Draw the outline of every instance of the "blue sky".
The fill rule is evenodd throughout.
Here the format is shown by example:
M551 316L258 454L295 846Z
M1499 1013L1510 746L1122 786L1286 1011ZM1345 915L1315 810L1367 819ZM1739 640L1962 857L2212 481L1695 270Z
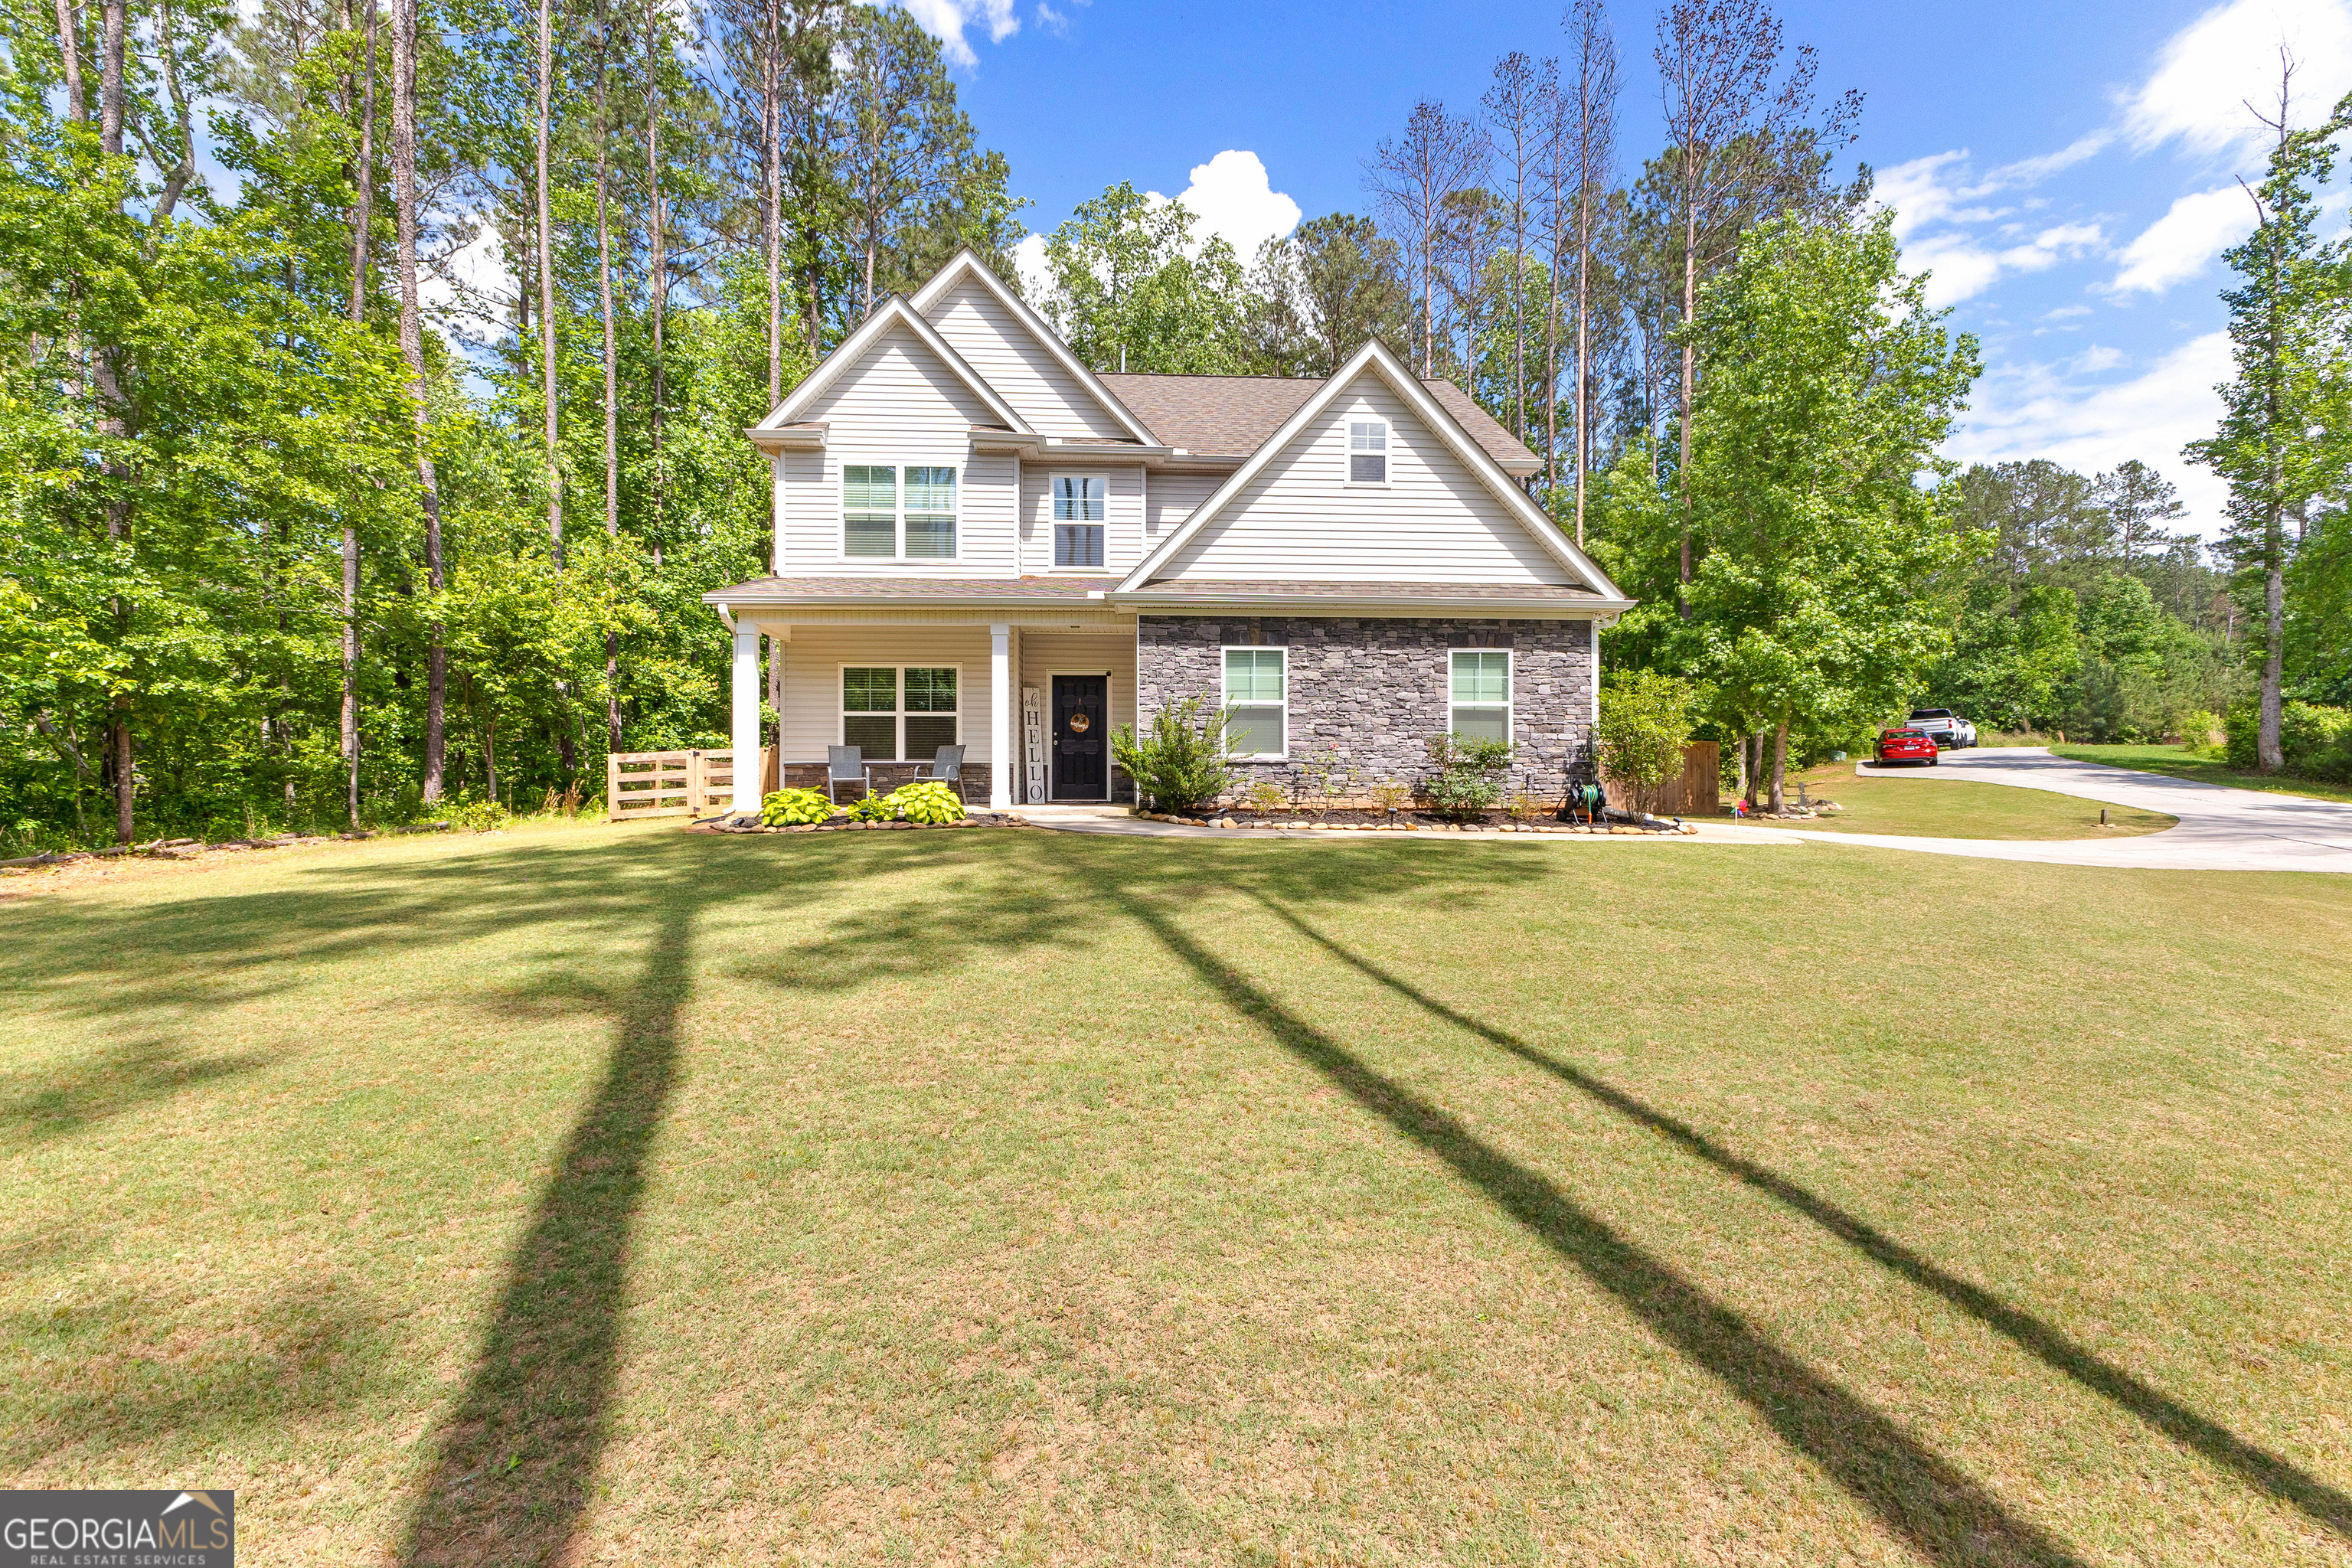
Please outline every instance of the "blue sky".
M2219 524L2220 489L2178 454L2215 419L2213 384L2228 374L2219 253L2252 223L2235 176L2260 169L2262 134L2243 100L2275 100L2278 46L2292 43L2304 115L2352 89L2352 0L2232 0L2226 4L1930 5L1817 0L1782 7L1789 38L1819 49L1822 89L1867 94L1857 153L1877 170L1913 266L1933 268L1936 293L1984 343L1988 372L1951 452L1966 460L2048 457L2090 471L2137 456L2175 479L2200 531ZM907 0L955 58L963 100L984 142L1007 153L1031 228L1049 229L1078 202L1120 178L1188 201L1245 254L1297 216L1364 208L1360 160L1425 97L1471 110L1502 52L1561 50L1559 4L1137 4L1130 0ZM1615 10L1626 84L1620 142L1636 159L1660 143L1651 4Z

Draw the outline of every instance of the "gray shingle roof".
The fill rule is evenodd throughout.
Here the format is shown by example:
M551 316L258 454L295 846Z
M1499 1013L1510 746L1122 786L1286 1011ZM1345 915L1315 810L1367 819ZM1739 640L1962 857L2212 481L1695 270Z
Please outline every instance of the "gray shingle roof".
M1194 454L1239 458L1250 455L1325 384L1323 378L1130 374L1100 374L1099 379L1162 443ZM1539 460L1454 383L1426 379L1423 384L1461 424L1473 439L1500 463L1525 467Z

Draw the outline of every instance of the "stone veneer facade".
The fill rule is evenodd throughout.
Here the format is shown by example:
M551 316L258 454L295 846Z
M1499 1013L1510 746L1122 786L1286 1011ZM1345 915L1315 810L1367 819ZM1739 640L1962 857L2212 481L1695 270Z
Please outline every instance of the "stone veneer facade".
M1234 645L1288 648L1288 761L1235 763L1238 788L1266 778L1287 790L1304 783L1308 763L1327 760L1334 773L1334 793L1361 802L1382 778L1414 786L1433 773L1424 742L1448 730L1450 650L1465 647L1511 649L1514 755L1507 784L1558 802L1570 782L1590 777L1595 666L1591 620L1146 616L1139 617L1136 662L1139 729L1162 706L1195 695L1217 703L1222 690L1223 648Z

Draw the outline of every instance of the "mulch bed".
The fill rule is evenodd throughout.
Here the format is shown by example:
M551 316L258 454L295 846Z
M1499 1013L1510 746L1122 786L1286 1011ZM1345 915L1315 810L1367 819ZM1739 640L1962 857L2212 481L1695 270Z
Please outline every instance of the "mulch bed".
M956 821L936 824L905 821L868 821L837 820L818 824L771 826L756 824L740 826L731 825L724 817L689 824L687 831L730 834L796 834L870 831L947 830L994 827L1024 827L1033 826L1016 815L981 813Z
M1257 813L1236 810L1202 817L1139 813L1142 819L1242 831L1307 831L1624 835L1694 832L1692 827L1604 820L1595 825L1549 818L1507 819L1496 816L1471 822L1456 822L1417 812L1383 813L1369 811L1339 809L1319 813Z

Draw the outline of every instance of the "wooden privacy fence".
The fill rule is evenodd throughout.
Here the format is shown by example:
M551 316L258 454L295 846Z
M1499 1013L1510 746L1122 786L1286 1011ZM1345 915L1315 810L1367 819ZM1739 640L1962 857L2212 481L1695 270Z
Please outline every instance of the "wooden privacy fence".
M724 750L608 754L606 802L608 822L678 816L699 816L709 811L729 809L733 805L734 752ZM761 794L772 792L777 766L775 747L761 750Z
M1717 743L1694 742L1685 749L1682 773L1653 789L1646 803L1637 803L1633 787L1613 778L1603 782L1609 805L1623 810L1646 809L1659 816L1712 816L1720 811L1720 760Z

